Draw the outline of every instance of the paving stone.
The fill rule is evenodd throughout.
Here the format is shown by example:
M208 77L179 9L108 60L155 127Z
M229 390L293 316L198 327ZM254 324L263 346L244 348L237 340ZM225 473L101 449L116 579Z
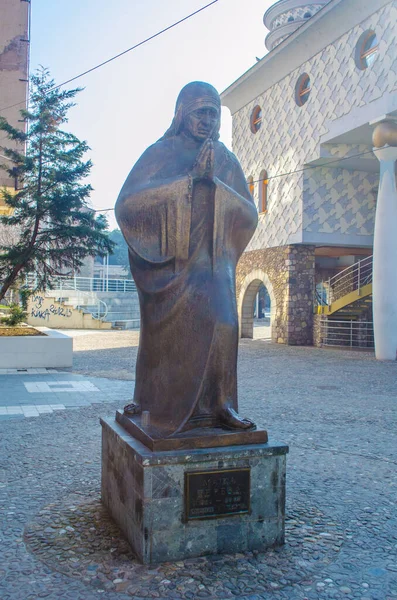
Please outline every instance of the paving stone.
M262 341L243 341L240 348L239 371L240 412L267 428L271 439L288 443L291 449L287 459L286 545L276 551L207 557L147 567L138 564L129 547L100 504L100 418L111 414L132 396L132 384L126 374L136 350L125 346L137 337L129 332L110 332L103 336L82 336L78 339L87 350L75 353L76 374L70 372L29 374L29 381L80 381L87 378L100 390L91 405L73 410L53 393L37 404L53 410L34 419L5 413L0 425L0 599L25 599L121 600L145 598L209 598L249 600L318 600L322 598L372 600L397 600L397 519L395 510L397 429L396 424L396 398L397 364L376 362L370 354L275 346ZM6 406L22 406L22 413L37 411L23 384L27 374L0 375L0 390L11 398L23 390L25 406L8 402ZM66 409L54 409L59 403Z

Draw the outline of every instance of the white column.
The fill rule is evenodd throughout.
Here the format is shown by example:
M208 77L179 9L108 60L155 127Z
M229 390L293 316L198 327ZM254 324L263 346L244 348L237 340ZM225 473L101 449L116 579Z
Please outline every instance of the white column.
M395 171L395 162L397 158L397 147L388 146L381 148L375 148L374 152L380 162L380 178L375 221L373 263L373 311L376 358L380 360L396 360L397 348L397 193Z

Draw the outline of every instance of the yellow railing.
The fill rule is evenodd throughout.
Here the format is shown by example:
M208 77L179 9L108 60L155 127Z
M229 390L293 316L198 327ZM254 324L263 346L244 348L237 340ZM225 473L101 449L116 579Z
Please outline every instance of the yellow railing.
M318 306L317 309L318 314L328 316L342 309L358 300L372 295L372 283L360 287L362 288L354 290L339 298L334 302L328 305Z
M369 256L354 264L348 267L327 281L322 282L319 289L317 289L317 314L330 315L355 302L360 299L372 295L372 265L373 257Z

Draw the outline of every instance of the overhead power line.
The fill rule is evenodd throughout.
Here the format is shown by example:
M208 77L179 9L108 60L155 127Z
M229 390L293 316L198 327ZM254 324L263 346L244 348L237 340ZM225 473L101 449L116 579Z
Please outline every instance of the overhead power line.
M173 28L201 12L218 2L220 0L212 0L212 1L186 16L145 39L131 47L79 74L51 88L50 91L64 86L98 69L115 60L145 44ZM288 172L275 174L275 175L255 180L246 180L247 184L251 184L296 174L311 169L325 167L347 160L360 157L368 154L372 154L374 150L370 150L362 153L341 158L336 158L335 160L316 165L309 165L300 169ZM26 103L23 101L6 107L0 108L0 112ZM105 209L94 209L94 212L107 212L114 211L114 208L109 208ZM8 138L5 135L0 141Z
M340 158L325 163L314 165L309 165L300 169L288 172L275 174L275 175L253 181L249 180L245 180L247 184L259 183L260 182L296 174L304 171L323 167L327 167L335 163L338 163L347 160L360 157L368 154L372 154L376 149L367 151L358 154ZM114 206L113 208L101 209L95 209L94 212L105 212L114 211Z
M376 149L366 151L358 154L339 158L325 163L314 165L308 165L305 167L292 171L278 174L260 179L251 181L252 180L246 180L247 184L251 184L256 183L263 181L268 181L277 178L298 173L311 169L324 167L347 160L360 157L368 154L372 154Z
M80 78L98 69L111 62L132 51L145 44L166 32L203 11L218 2L220 0L212 0L211 2L161 30L154 34L131 47L112 57L79 74L53 87L50 91L59 88ZM23 101L6 107L0 108L0 112L13 108L26 103Z
M74 81L80 78L85 75L90 73L119 58L124 55L134 50L159 36L164 33L201 12L212 5L220 0L213 0L213 1L204 6L170 25L149 37L142 41L129 48L114 56L101 63L70 79L54 87L53 90L58 88Z

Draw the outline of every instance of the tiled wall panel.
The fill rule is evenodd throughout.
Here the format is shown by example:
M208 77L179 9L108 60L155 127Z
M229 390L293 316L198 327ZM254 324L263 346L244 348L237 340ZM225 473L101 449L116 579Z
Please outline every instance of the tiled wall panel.
M377 183L377 174L331 168L319 168L301 171L307 161L320 157L320 137L327 133L333 121L347 115L353 110L379 99L383 94L397 92L397 4L395 0L349 31L243 108L233 116L233 146L247 177L251 175L256 181L264 168L268 173L268 213L261 216L258 228L247 250L285 245L302 241L303 231L344 234L348 245L350 234L367 236L373 232L375 200L373 191ZM379 51L372 65L364 71L357 69L354 58L356 44L362 33L369 29L375 29L379 42ZM302 108L296 105L294 95L296 81L303 71L311 77L312 90L308 101ZM258 103L263 109L263 125L257 134L252 134L249 126L250 114ZM342 146L325 148L323 153L338 156L351 154L357 148ZM259 203L259 185L256 183L255 196ZM360 151L369 151L370 147L359 146Z

